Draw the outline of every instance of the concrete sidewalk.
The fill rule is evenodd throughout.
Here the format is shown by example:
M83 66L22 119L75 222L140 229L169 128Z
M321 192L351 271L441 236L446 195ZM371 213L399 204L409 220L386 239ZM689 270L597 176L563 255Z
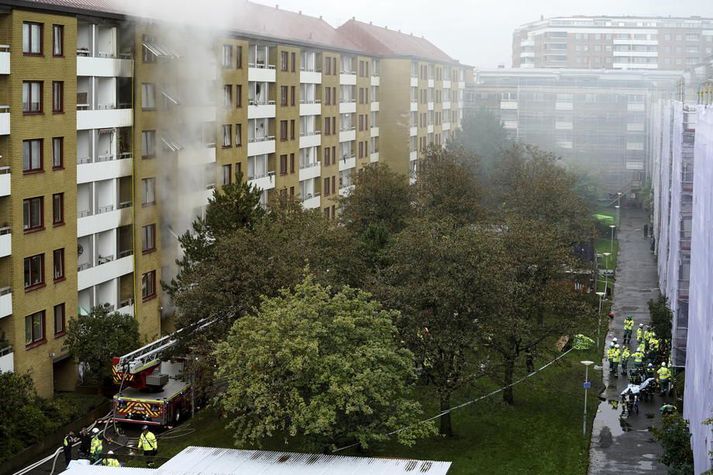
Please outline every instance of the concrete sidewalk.
M640 413L620 420L621 407L614 408L611 401L618 401L621 393L627 386L627 377L621 376L609 378L608 363L603 362L603 381L606 387L594 421L591 441L589 474L667 474L666 467L656 461L661 454L661 448L649 430L651 426L658 424L659 418L658 410L662 403L662 398L657 395L651 403L640 402ZM623 338L623 322L626 315L631 314L635 320L635 330L640 323L649 323L649 317L647 301L658 296L658 283L656 261L650 250L650 241L643 237L643 226L647 219L641 210L623 209L621 215L621 228L618 233L619 251L613 306L615 317L606 333L606 322L603 322L606 346L616 336L621 345ZM630 345L632 351L636 345L635 334Z

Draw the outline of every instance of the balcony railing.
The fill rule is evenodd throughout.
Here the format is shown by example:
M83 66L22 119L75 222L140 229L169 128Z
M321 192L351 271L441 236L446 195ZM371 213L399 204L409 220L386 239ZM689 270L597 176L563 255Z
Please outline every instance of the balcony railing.
M260 137L256 137L248 138L248 142L251 143L261 142L275 140L275 136L264 136Z
M300 163L300 169L313 168L311 167L319 166L321 162L319 161L313 161L315 162L305 163Z
M300 104L321 104L321 100L320 99L312 98L303 98L301 99L300 100Z
M134 300L133 297L128 298L124 299L123 299L119 301L118 306L120 308L121 308L133 305L134 304Z
M271 105L275 105L277 103L273 100L263 100L259 101L254 99L249 99L247 103L251 106Z
M301 137L317 135L321 135L321 131L319 130L314 130L310 131L301 131L300 134Z
M124 250L120 250L117 255L119 259L126 257L127 257L133 254L133 250L131 249L126 249Z
M341 98L340 101L340 103L355 103L357 102L356 98Z
M303 202L309 199L315 198L320 196L320 192L316 192L312 193L308 193L307 195L302 198L302 202Z
M0 357L5 356L9 354L13 353L13 351L12 346L9 345L0 349Z
M8 105L0 105L0 113L9 113L10 111L10 106Z
M5 227L0 227L0 235L4 235L12 233L11 232L11 227L7 226L3 226Z
M354 126L344 126L340 128L341 133L342 132L346 132L356 130L356 127Z
M267 177L270 177L271 180L273 180L276 173L275 171L268 171L261 174L258 174L248 175L248 180L254 180Z
M255 63L248 63L249 68L271 69L276 69L276 66L272 64L267 64L259 62Z

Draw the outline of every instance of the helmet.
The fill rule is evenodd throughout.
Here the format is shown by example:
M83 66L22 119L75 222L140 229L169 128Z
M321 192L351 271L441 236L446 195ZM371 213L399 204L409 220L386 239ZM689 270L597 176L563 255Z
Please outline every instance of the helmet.
M662 362L661 367L665 367L667 366L666 362Z
M142 427L142 431L147 430L148 430L148 426L147 425L143 425Z
M91 432L92 434L96 434L99 433L99 429L95 427L94 427Z
M645 324L641 323L640 322L639 327L643 327L642 328L645 326L643 325Z
M618 341L616 337L615 337L611 340L615 343Z
M106 453L109 455L113 455L115 453L111 450L110 450Z
M615 347L615 348L619 349L617 348L620 348L620 345L618 344L616 344Z
M653 368L653 364L651 363L649 363L648 366L649 368Z
M626 319L633 319L632 315L628 315L627 314Z
M613 341L611 342L610 343L610 347L614 347L615 343Z

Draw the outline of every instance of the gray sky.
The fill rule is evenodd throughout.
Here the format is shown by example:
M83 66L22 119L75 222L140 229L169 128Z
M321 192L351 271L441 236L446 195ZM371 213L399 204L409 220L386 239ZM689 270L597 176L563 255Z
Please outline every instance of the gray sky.
M511 36L514 28L524 23L539 19L540 15L548 16L592 15L689 16L693 15L713 17L713 0L568 0L362 0L358 1L338 0L254 0L261 3L273 6L278 3L282 8L322 17L336 27L353 16L362 21L371 21L378 25L424 36L453 57L464 63L481 67L495 67L499 64L511 65Z

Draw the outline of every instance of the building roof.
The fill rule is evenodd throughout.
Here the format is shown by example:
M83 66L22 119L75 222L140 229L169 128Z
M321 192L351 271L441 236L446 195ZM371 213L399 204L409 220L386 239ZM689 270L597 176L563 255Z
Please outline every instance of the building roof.
M376 55L385 56L399 56L410 57L440 62L455 63L458 62L426 39L415 35L402 33L385 27L381 27L351 19L336 29L366 52Z
M158 475L193 475L199 473L207 473L218 475L239 473L269 475L292 475L299 474L322 475L393 475L409 473L423 473L431 475L445 475L450 468L451 462L443 462L397 459L389 459L296 453L196 447L188 447L158 468Z

